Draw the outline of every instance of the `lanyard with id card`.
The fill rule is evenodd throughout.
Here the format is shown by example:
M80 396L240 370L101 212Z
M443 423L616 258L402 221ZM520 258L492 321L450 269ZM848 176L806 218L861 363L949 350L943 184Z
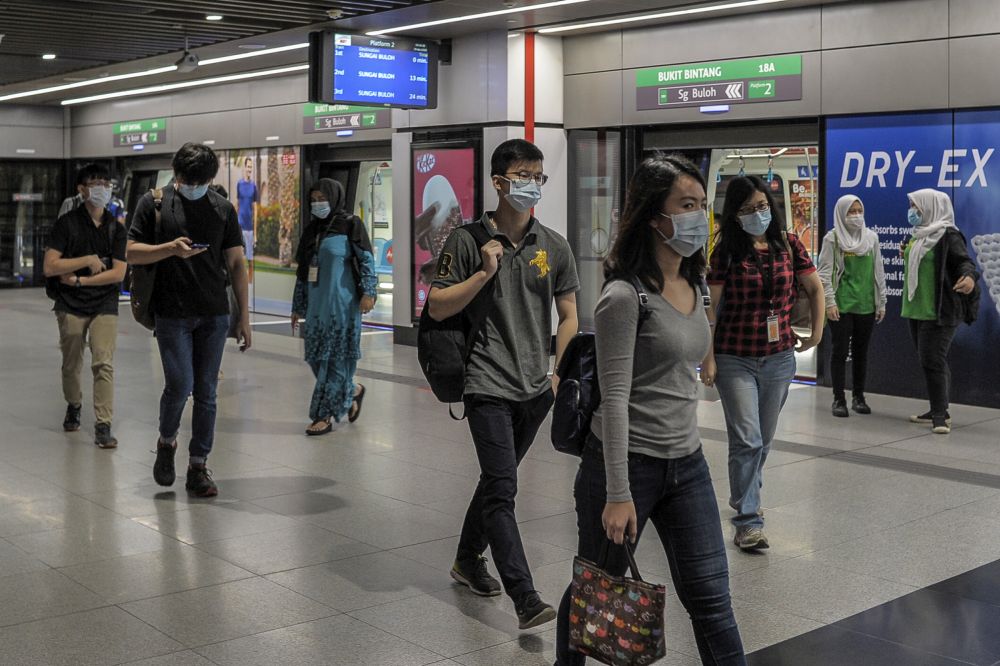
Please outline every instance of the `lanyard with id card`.
M761 276L764 296L769 305L769 314L766 319L767 337L768 343L775 343L780 341L780 329L779 316L774 311L773 295L774 289L774 256L769 244L768 251L767 263L762 262L758 251L754 250L754 257L756 265Z
M319 267L318 252L312 257L308 271L308 283L318 283Z

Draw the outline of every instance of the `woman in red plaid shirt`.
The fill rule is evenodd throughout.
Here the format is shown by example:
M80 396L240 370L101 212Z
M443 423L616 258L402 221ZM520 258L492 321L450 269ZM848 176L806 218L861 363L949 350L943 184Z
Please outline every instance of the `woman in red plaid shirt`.
M768 548L760 502L762 472L795 369L794 352L816 347L822 335L824 300L822 284L805 247L795 235L785 233L783 221L766 184L755 176L735 178L728 186L708 276L713 303L721 303L714 329L713 348L702 366L703 383L718 388L726 419L729 445L730 506L734 507L735 544L744 551ZM797 281L803 285L811 301L812 335L801 339L791 330L790 315L797 295Z

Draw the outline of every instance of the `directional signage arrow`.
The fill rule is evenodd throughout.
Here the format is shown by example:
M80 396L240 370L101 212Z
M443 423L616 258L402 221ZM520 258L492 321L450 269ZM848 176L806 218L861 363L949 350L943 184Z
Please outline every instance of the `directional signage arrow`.
M360 114L356 114L351 116L350 122L351 126L356 127L360 127L361 121Z
M730 99L743 99L743 82L738 82L727 86L725 90L725 95Z

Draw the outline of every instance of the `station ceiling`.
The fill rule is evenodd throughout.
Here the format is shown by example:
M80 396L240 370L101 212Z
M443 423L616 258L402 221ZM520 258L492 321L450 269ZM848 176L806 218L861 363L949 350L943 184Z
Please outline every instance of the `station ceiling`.
M586 0L573 4L533 9L552 0L47 0L0 0L0 103L57 104L69 95L60 91L7 101L3 95L86 80L127 74L174 64L183 53L185 40L202 61L305 42L310 31L333 28L357 33L514 8L524 11L398 32L439 40L494 30L525 31L560 24L724 3L732 0ZM305 48L224 63L186 73L175 71L141 78L142 85L155 85L305 63L308 55ZM711 17L844 2L849 0L781 0L775 4L713 13ZM135 79L97 85L96 93L136 87ZM660 19L631 27L689 19ZM222 15L221 21L207 21L207 15ZM42 60L45 53L56 54L55 60Z

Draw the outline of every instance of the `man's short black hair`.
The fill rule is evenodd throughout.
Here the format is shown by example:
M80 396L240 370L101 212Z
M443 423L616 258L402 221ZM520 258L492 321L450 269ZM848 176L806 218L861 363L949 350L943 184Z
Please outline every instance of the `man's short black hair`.
M77 174L76 184L86 186L89 181L96 180L110 180L110 173L108 169L105 165L97 163L89 163L82 167Z
M543 161L544 157L540 149L532 143L522 139L511 139L500 144L494 151L491 158L491 176L499 175L504 176L512 165L521 162Z
M215 177L219 168L219 162L217 156L211 148L203 144L188 142L179 149L173 158L172 165L174 172L185 184L194 185L207 183Z

